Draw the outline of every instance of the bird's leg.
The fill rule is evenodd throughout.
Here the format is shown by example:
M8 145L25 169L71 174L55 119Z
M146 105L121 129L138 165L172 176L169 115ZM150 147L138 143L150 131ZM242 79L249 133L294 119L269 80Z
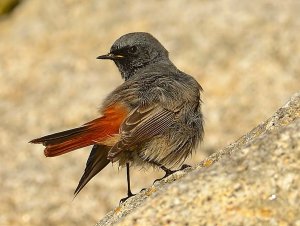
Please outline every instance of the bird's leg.
M130 182L130 173L129 169L130 171L129 167L130 169L129 163L126 163L126 167L127 177L127 193L128 197L134 196L133 195L132 191L131 193Z
M162 169L165 173L165 175L161 178L154 180L153 184L158 181L160 181L169 176L178 171L179 170L173 170L169 169L166 167L162 165L159 165L160 169Z
M192 166L185 164L183 164L181 168L177 170L173 170L169 169L166 167L158 163L152 161L150 162L160 167L160 169L162 169L165 173L165 174L162 178L156 179L153 183L154 185L154 183L163 179L169 176L178 171L180 171L187 168L191 167Z
M187 164L183 164L179 170L183 170L187 168L191 168L192 166Z
M164 177L160 179L160 180L167 177L172 174L178 171L176 170L172 170L162 165L161 164L160 169L162 169L165 173Z
M131 191L130 184L130 178L129 163L126 163L126 167L127 183L127 197L123 198L120 200L120 204L124 202L129 198L135 195L135 193L134 195Z

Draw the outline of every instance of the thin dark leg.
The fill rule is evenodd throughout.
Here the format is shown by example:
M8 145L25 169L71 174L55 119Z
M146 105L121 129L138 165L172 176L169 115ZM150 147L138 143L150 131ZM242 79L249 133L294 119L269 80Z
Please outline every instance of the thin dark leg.
M129 198L135 195L135 193L134 195L131 191L130 184L130 174L129 167L130 169L129 163L126 163L126 167L127 183L127 197L124 198L120 200L120 203L123 203L124 202Z
M190 165L184 164L183 164L181 168L177 170L173 170L169 169L166 167L160 164L155 164L158 165L165 173L165 174L162 178L156 179L153 183L154 185L154 183L163 179L178 171L191 167Z
M131 193L130 182L130 174L129 167L130 169L129 163L126 163L126 167L127 177L127 189L128 189L127 193L128 197L129 197L133 196L132 191Z

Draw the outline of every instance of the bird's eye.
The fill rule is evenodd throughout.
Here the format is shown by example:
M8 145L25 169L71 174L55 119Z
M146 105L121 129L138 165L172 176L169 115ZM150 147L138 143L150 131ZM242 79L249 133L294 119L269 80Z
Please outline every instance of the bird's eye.
M132 54L136 54L138 49L136 46L133 46L128 49L128 53Z

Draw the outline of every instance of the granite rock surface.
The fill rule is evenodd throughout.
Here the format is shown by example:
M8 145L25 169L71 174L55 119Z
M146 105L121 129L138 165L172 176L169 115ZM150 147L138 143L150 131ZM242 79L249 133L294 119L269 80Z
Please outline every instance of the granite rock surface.
M234 225L300 225L300 211L299 207L300 191L300 93L296 93L285 106L281 108L269 119L261 124L232 144L209 157L197 166L169 177L129 200L109 213L97 226L111 225L119 221L118 225L127 226L140 225Z
M110 165L93 179L73 201L73 194L84 168L91 147L55 158L44 158L42 145L28 145L28 141L40 136L76 127L99 116L98 109L105 97L116 87L122 83L121 76L112 62L95 60L97 56L107 53L111 45L119 36L131 31L148 31L160 40L169 51L171 59L178 68L193 76L203 86L203 111L205 118L205 136L204 141L187 163L195 165L213 153L228 145L266 119L288 100L292 94L300 90L300 0L221 0L217 1L197 0L184 1L164 0L141 1L137 0L50 0L23 0L10 14L0 18L0 182L0 225L19 226L35 226L39 225L56 226L93 225L117 205L119 201L126 193L125 171ZM132 191L136 193L146 187L150 187L155 179L162 176L163 172L136 168L132 170ZM0 0L0 4L6 2L14 2L18 0Z

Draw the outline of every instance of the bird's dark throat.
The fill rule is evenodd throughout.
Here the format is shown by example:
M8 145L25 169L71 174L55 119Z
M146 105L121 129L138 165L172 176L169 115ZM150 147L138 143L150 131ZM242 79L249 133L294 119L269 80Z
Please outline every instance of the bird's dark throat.
M154 62L149 61L137 66L132 66L129 61L123 60L121 61L117 61L115 62L120 72L122 77L125 81L129 79L129 78L133 76L140 70L153 63Z

